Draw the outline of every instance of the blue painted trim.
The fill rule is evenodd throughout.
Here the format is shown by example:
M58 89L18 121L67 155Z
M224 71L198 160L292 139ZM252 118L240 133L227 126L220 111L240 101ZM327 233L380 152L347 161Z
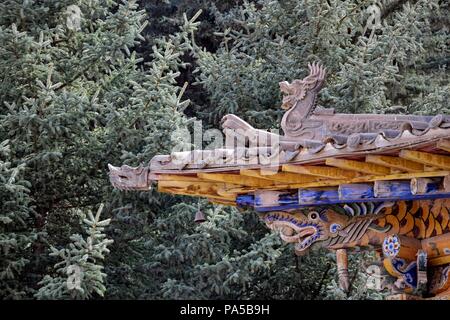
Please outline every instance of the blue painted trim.
M434 183L435 182L427 184L426 194L427 193L431 193L438 192L440 186L440 182L436 182Z
M329 201L338 200L339 196L338 189L321 190L313 189L299 189L298 192L298 202L301 203L307 203L321 201Z
M236 198L236 204L239 206L254 206L255 204L255 198L253 195L247 194L245 195L238 195Z
M383 186L382 188L379 188L383 190L378 190L379 196L377 197L403 197L412 196L411 190L410 187L410 182L408 181L378 181L376 182Z
M296 204L299 202L298 199L298 195L296 192L295 194L289 193L283 193L285 194L280 194L278 198L278 204ZM254 204L256 207L262 206L262 200L260 195L255 195Z
M294 193L296 194L281 194L279 197L279 203L281 204L285 204L298 203L299 200L298 193Z
M261 212L274 211L278 211L292 209L296 209L308 207L327 205L335 204L350 203L373 202L396 201L406 200L404 201L413 200L427 200L443 198L450 198L450 192L445 193L438 193L422 195L415 195L400 197L374 198L369 198L353 200L335 200L331 201L325 200L317 201L313 203L293 204L269 207L261 207L255 208L256 211Z
M280 206L260 207L255 207L254 209L258 212L265 212L276 211L280 211L292 209L297 209L301 207L307 207L305 206L300 206L297 204L289 204Z
M340 200L348 199L348 200L352 199L357 200L355 199L373 198L374 196L374 192L373 185L371 184L341 184L338 189L340 197Z

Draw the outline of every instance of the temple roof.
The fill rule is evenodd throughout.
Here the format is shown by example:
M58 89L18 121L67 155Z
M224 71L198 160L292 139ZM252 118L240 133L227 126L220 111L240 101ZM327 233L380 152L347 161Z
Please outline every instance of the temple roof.
M450 172L450 117L445 115L428 116L380 114L339 114L334 109L316 106L317 96L325 79L325 69L318 64L311 64L309 76L302 80L280 83L280 88L285 95L282 108L287 109L280 124L284 135L255 128L235 115L226 115L221 122L225 139L225 146L211 150L191 150L155 156L148 165L135 168L126 166L118 167L110 166L110 180L115 187L123 189L148 190L154 180L160 192L205 197L214 202L233 205L250 204L258 208L257 199L263 192L266 205L271 197L278 198L271 203L280 204L280 194L298 193L302 190L322 190L330 188L338 193L337 201L350 201L343 194L346 185L350 185L359 190L365 185L372 190L372 196L352 199L356 201L383 200L399 197L427 198L440 197L450 197L450 179L445 178ZM393 193L380 197L381 188L388 188L390 183L406 183L411 186L409 193L400 195ZM296 206L320 204L319 200L305 201L297 194L293 202ZM422 185L429 185L431 180L440 186L431 191Z
M150 162L150 169L152 173L180 173L217 172L231 170L238 170L244 168L250 169L271 167L267 158L278 156L280 164L323 164L328 157L341 158L363 158L367 155L376 154L398 156L399 152L404 149L422 150L437 153L447 153L436 145L437 142L450 137L449 122L443 122L437 126L410 130L407 126L409 122L404 122L405 127L394 134L385 131L356 134L350 135L341 139L335 136L326 136L321 140L311 140L299 139L292 143L285 143L281 136L279 146L267 146L226 148L210 150L197 150L182 152L175 152L169 155L157 155ZM224 119L231 117L244 121L233 115L228 115ZM368 118L371 115L360 115ZM240 137L244 139L245 135Z

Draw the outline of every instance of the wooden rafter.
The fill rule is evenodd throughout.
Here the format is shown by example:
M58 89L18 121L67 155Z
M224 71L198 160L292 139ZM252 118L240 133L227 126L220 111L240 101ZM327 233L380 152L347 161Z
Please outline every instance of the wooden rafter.
M450 255L448 255L446 256L438 257L429 259L428 263L430 266L434 266L445 265L450 263Z
M373 175L385 175L391 172L388 167L377 164L370 163L358 161L344 159L328 158L325 163L327 165L347 170L350 170Z
M397 157L390 156L376 155L368 155L365 159L366 162L381 165L402 171L411 172L420 172L424 171L424 165L420 163Z
M253 170L241 169L240 174L244 176L254 177L267 180L285 183L287 184L294 183L305 183L309 182L318 181L319 178L310 175L300 174L288 172L280 172L276 173L267 171L262 173L260 170Z
M282 190L321 187L333 187L345 184L395 180L407 180L424 178L443 177L449 175L450 171L440 169L450 165L450 157L409 150L402 150L400 157L384 156L366 156L366 162L343 159L328 158L324 162L329 166L297 165L282 165L282 172L277 172L277 167L270 171L241 169L239 173L235 172L219 173L200 173L196 175L162 174L158 175L159 184L163 188L187 192L192 195L196 192L202 195L211 194L221 197L231 198L238 194L253 192L257 190ZM399 170L401 173L391 173L391 169ZM436 165L432 168L430 164Z
M276 183L263 179L253 177L243 176L235 173L231 174L223 173L198 173L197 176L202 179L206 180L236 184L243 186L260 188L261 187L267 187L272 186Z
M437 147L438 148L445 151L450 152L450 139L442 139L438 141L436 145Z
M167 187L162 187L158 186L158 192L165 193L167 193L179 195L183 195L201 197L209 198L217 200L228 201L235 201L236 197L234 194L232 197L224 197L220 195L215 194L212 192L201 192L197 191L197 192L184 189L180 189Z
M212 198L208 198L209 202L212 202L210 203L220 205L232 206L236 206L238 205L234 202L236 201L230 201L219 199Z
M410 180L414 178L429 177L444 177L450 174L450 171L436 171L434 172L428 172L406 173L392 174L381 176L376 176L370 175L366 176L362 176L351 179L328 179L320 180L312 182L295 184L289 184L273 185L259 188L259 189L270 190L296 189L301 188L306 188L334 186L338 186L342 184L353 183L373 182L378 181L401 180ZM229 187L226 191L232 192L236 192L241 193L254 191L254 189L248 189L240 187Z
M236 197L236 193L229 192L228 189L228 188L233 188L233 186L228 187L227 189L226 185L225 188L223 188L219 187L216 192L217 192L218 195L223 197L226 198L234 198Z
M155 177L155 180L160 181L178 181L197 182L210 182L199 178L195 175L188 175L170 174L160 174Z
M425 165L441 168L446 170L450 170L450 156L446 156L442 155L428 153L419 151L407 150L401 150L399 156L402 158L413 161L421 163Z
M286 172L298 173L308 175L314 176L331 179L351 179L356 177L359 175L357 172L343 169L325 166L320 166L298 165L283 165L282 170Z
M431 258L443 256L448 255L450 256L450 254L449 253L445 254L445 248L450 248L450 233L445 233L447 234L444 234L425 239L422 240L422 245L423 249L427 251L428 256Z
M203 181L199 182L193 181L178 181L174 180L174 181L163 180L158 182L158 186L160 187L167 188L171 188L188 189L196 190L212 188L216 189L219 188L225 188L225 184L208 181ZM234 185L237 186L239 185Z

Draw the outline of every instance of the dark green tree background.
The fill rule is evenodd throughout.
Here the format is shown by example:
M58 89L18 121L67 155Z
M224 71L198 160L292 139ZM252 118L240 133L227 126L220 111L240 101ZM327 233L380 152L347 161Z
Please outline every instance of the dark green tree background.
M169 0L165 1L8 0L0 2L0 181L0 297L4 299L64 299L68 298L177 299L187 298L208 299L232 298L241 299L347 299L380 298L384 295L363 288L366 277L362 264L371 256L354 255L351 259L352 290L347 297L337 288L334 256L324 251L297 258L291 246L282 244L277 236L267 231L254 212L239 212L233 208L212 205L188 197L164 195L152 190L145 192L122 192L111 188L107 174L107 164L145 165L154 155L168 153L178 140L170 138L173 132L192 127L192 119L202 120L204 128L217 127L223 114L234 113L261 129L277 127L282 114L278 81L305 77L307 63L318 60L328 67L327 85L320 94L320 104L342 112L413 113L448 113L449 83L449 3L441 0L341 1L328 0L300 1L205 1ZM193 218L199 205L209 219L202 225L193 224ZM380 10L380 23L375 26L371 16L374 6ZM77 278L76 267L81 267L83 276ZM101 215L92 214L102 208Z

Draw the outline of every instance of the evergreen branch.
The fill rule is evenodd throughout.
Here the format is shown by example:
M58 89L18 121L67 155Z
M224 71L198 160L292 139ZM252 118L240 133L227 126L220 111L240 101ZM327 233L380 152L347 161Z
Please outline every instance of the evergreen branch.
M401 7L408 2L414 3L418 1L419 0L398 0L396 1L391 2L386 6L385 6L381 13L381 19L385 19L393 13L399 10L401 10Z
M438 68L442 66L446 66L448 68L449 63L450 65L450 56L446 57L435 59L426 63L416 66L415 67L415 68L423 70L426 70ZM414 65L410 65L406 67L409 68L410 68L414 67Z
M85 73L93 66L90 64L86 64L88 65L84 68L78 73L68 81L62 84L62 85L55 89L55 91L58 91L70 85L81 77L85 75ZM97 57L92 63L96 63L100 58L101 57Z
M358 275L358 270L356 269L353 274L353 276L350 281L349 285L349 289L347 293L346 294L348 298L351 294L353 290L353 284L356 279Z
M312 299L315 300L319 295L325 281L331 268L331 264L329 263L328 262L324 272L323 273L320 281L314 292L313 296L312 294Z

